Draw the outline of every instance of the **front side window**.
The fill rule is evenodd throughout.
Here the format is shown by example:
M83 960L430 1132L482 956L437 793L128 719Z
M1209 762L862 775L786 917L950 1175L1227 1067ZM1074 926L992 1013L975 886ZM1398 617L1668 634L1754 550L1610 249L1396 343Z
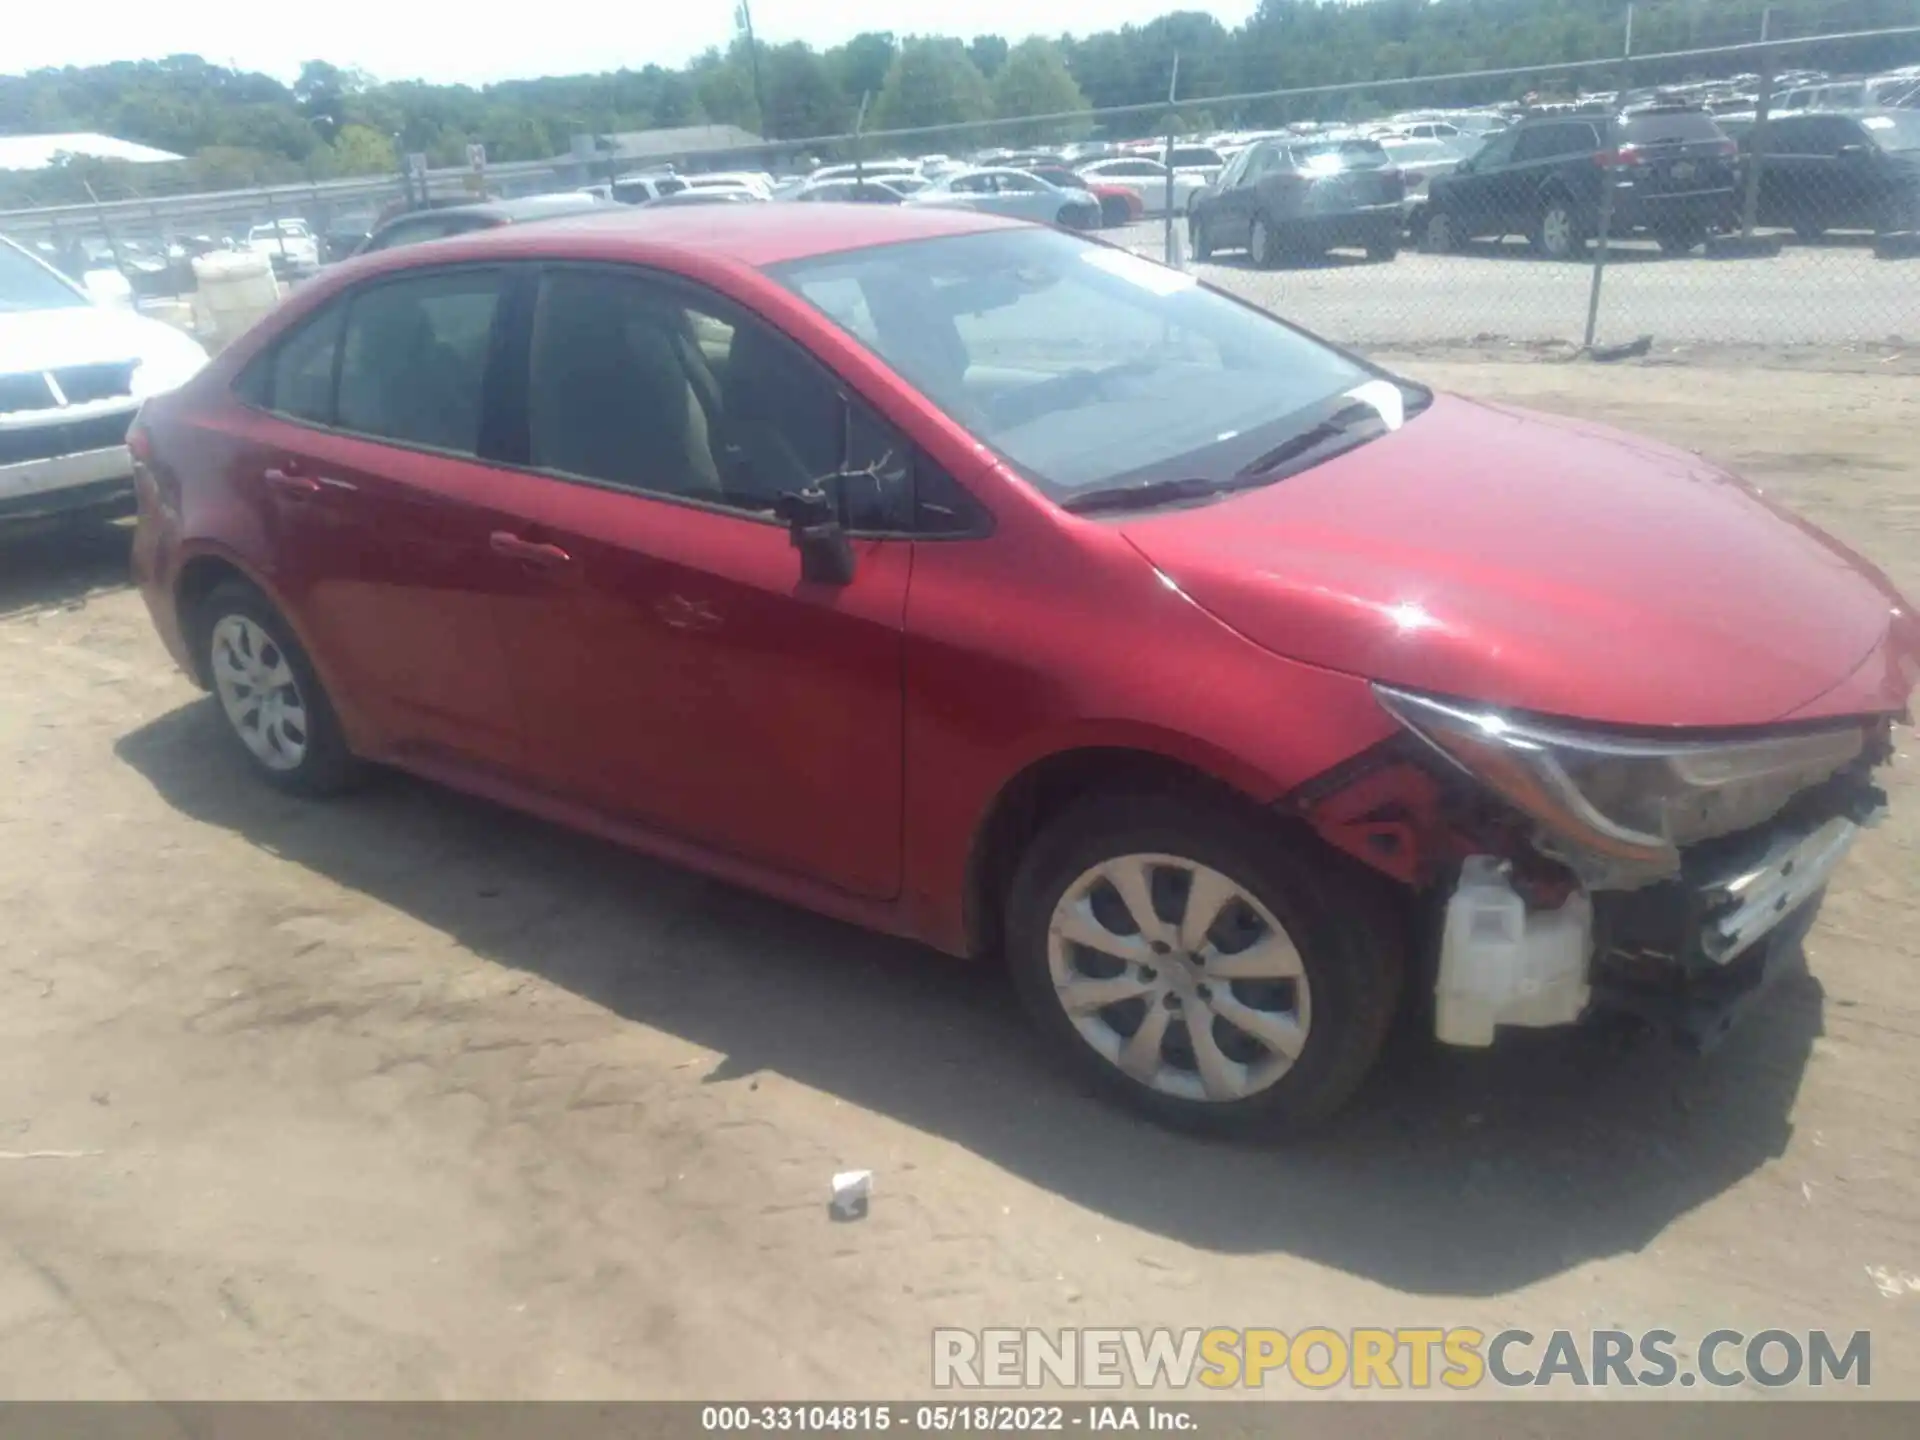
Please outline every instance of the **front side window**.
M402 443L470 455L479 451L485 384L502 278L495 271L451 270L415 275L371 288L354 297L348 310L341 354L336 423L345 430Z
M770 513L781 495L808 489L847 469L860 474L844 486L854 529L903 529L911 522L911 451L884 424L847 401L833 376L785 337L723 301L614 269L556 269L543 277L535 313L528 379L529 462L536 468L650 495L697 500L757 514Z
M1191 276L1053 230L1023 229L946 237L808 258L771 268L779 280L842 324L908 382L1057 501L1125 479L1209 479L1234 473L1290 439L1299 413L1380 375L1263 313L1201 286ZM854 320L853 288L864 303Z

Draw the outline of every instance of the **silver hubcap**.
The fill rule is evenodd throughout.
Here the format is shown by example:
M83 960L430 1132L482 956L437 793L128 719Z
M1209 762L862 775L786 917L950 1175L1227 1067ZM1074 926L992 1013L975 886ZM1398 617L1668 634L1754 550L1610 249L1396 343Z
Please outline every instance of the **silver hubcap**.
M1550 254L1561 255L1571 252L1573 241L1572 221L1569 214L1558 206L1548 210L1543 217L1542 228L1544 247Z
M310 737L304 702L283 649L261 626L244 616L230 615L221 619L212 629L211 660L216 693L232 726L253 755L272 771L294 770L303 760Z
M1311 1024L1308 983L1299 954L1283 928L1254 896L1220 871L1174 855L1133 854L1112 858L1088 870L1069 886L1053 911L1048 938L1049 969L1059 1003L1084 1040L1124 1074L1156 1091L1187 1101L1225 1102L1245 1099L1271 1086L1287 1073L1304 1048Z
M1435 215L1427 223L1427 237L1429 248L1436 251L1445 251L1451 249L1451 229L1450 220L1444 215Z
M1270 234L1264 220L1256 219L1252 225L1250 249L1257 264L1266 264L1269 259Z

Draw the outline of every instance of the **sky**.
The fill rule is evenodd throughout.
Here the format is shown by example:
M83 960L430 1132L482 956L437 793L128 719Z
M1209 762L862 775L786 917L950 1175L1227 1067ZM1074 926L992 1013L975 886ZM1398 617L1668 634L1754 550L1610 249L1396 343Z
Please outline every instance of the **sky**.
M380 79L482 84L496 80L679 64L731 38L735 0L632 0L620 5L531 7L499 1L461 7L422 0L333 0L256 12L215 5L166 6L150 0L91 0L80 19L60 5L22 3L8 19L0 43L0 73L188 53L292 81L303 60L316 58L363 69ZM1086 33L1146 21L1179 9L1211 11L1228 25L1238 24L1256 8L1257 0L753 0L756 36L770 44L802 39L822 49L867 30L963 36ZM538 16L538 24L512 24L509 14Z

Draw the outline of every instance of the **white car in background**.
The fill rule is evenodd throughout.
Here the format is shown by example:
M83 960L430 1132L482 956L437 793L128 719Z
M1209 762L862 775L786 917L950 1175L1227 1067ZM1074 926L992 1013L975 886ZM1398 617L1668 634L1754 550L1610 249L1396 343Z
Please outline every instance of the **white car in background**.
M1429 183L1435 175L1452 173L1482 143L1478 138L1462 134L1456 138L1414 138L1389 135L1378 137L1378 143L1386 152L1391 163L1401 171L1405 181L1404 207L1413 233L1420 234L1420 216L1427 201Z
M286 265L315 267L319 266L319 247L317 239L304 220L291 218L254 226L248 231L245 248L272 259L283 259Z
M937 205L974 210L1076 229L1094 229L1100 224L1101 213L1098 201L1086 190L1061 188L1024 171L1004 168L978 168L950 175L907 197L909 205Z
M711 173L680 176L688 190L709 190L744 191L761 200L770 200L773 196L774 182L771 176L762 172L715 172Z
M1168 199L1168 170L1164 164L1143 154L1137 154L1094 161L1078 167L1078 173L1091 182L1124 187L1140 198L1145 216L1166 214ZM1195 171L1173 171L1173 213L1186 214L1194 198L1208 190L1211 180Z
M185 333L126 308L97 305L81 288L17 245L0 237L0 530L54 516L117 513L131 508L133 464L126 443L128 429L142 401L185 382L207 362L204 349Z
M861 178L868 180L889 180L896 176L918 176L923 173L920 164L912 161L892 159L865 161L858 165L848 163L823 166L816 169L807 177L809 183Z

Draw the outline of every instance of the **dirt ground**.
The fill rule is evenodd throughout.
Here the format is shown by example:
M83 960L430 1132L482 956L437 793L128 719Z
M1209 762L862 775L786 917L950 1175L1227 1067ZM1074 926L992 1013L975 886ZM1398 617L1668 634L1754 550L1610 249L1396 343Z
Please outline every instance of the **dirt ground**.
M1920 865L1920 786L1911 757L1895 771L1893 817L1850 858L1806 947L1810 965L1708 1060L1562 1035L1521 1036L1487 1054L1399 1053L1337 1130L1294 1149L1205 1145L1148 1129L1082 1095L1037 1055L997 975L830 923L398 777L342 803L303 806L251 781L216 743L215 714L166 659L124 577L124 534L0 549L0 1395L12 1397L897 1397L927 1391L933 1325L1670 1327L1687 1342L1715 1328L1872 1330L1874 1394L1920 1397ZM1406 367L1446 387L1635 426L1735 465L1874 558L1920 597L1920 386L1911 377L1703 366L1461 363L1424 357ZM828 1220L828 1176L849 1166L876 1170L876 1201L863 1222Z

